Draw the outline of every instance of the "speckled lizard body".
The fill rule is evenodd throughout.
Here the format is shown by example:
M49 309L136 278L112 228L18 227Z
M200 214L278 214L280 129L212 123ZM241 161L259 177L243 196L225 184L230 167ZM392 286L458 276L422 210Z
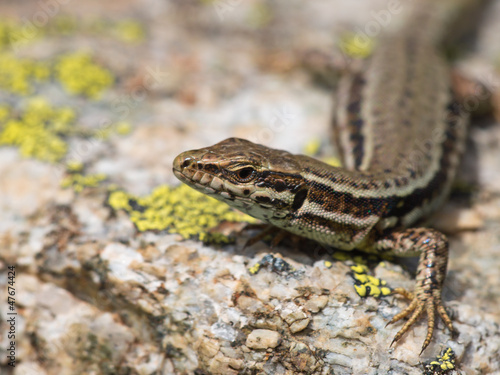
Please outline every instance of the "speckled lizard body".
M429 345L433 334L436 312L450 330L454 328L441 300L441 292L446 273L448 256L448 242L443 233L414 225L436 210L448 195L465 141L467 116L460 112L451 89L449 69L435 47L445 33L446 21L454 11L464 5L462 1L412 1L414 8L403 25L395 23L381 39L377 48L360 73L352 74L341 80L334 119L335 138L343 159L343 168L334 167L309 157L273 149L238 138L227 139L211 147L184 152L175 159L173 169L175 174L181 181L242 211L285 230L343 250L359 249L369 252L388 252L400 256L420 255L414 294L400 291L412 300L410 305L392 319L391 323L410 317L392 341L398 341L423 313L427 314L428 328L422 351ZM448 8L436 9L445 3Z

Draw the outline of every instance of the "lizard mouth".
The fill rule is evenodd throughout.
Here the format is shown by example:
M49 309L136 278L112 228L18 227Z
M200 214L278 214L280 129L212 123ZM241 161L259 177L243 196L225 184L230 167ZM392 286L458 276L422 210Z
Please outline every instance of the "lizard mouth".
M175 158L173 164L173 173L179 180L196 189L201 191L206 194L217 194L224 189L223 181L215 175L203 170L203 164L194 157L188 153L182 153Z
M173 173L180 181L197 190L205 194L213 196L219 200L228 201L240 201L248 203L253 202L249 196L244 196L240 193L240 189L224 179L223 174L219 166L215 163L204 163L201 158L193 155L193 153L188 151L179 155L174 159L173 166Z

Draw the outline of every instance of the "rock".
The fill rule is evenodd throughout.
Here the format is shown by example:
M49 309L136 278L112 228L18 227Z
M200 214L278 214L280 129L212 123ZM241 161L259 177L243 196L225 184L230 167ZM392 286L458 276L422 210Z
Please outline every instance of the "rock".
M439 230L445 233L455 233L463 231L477 230L484 225L484 221L479 212L475 209L467 209L455 207L449 205L444 208L433 216L433 225Z
M304 308L312 313L317 313L323 309L327 304L329 300L327 296L320 296L313 297L305 304Z
M281 338L278 332L269 330L261 329L256 329L251 332L248 336L246 342L246 346L252 349L261 350L271 348L276 348L280 344Z

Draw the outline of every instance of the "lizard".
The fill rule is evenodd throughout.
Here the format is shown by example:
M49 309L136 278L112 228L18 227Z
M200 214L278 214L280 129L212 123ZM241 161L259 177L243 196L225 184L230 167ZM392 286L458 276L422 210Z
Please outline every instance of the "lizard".
M363 68L340 79L332 124L334 138L342 160L342 167L334 167L308 156L293 154L237 138L229 138L209 147L183 152L173 161L173 173L179 180L196 189L252 216L289 232L341 250L360 250L369 253L388 253L398 256L419 256L414 292L398 288L394 290L410 300L410 304L392 318L389 324L408 318L393 340L391 346L403 337L422 315L427 315L427 331L421 354L431 342L438 316L450 331L455 332L452 322L440 297L447 270L449 247L448 237L436 230L422 226L421 222L438 209L448 196L465 145L468 116L459 105L451 83L450 69L439 48L457 15L466 13L467 6L477 2L468 0L436 1L421 0L404 3L407 8L406 16L395 16L372 54L363 64Z

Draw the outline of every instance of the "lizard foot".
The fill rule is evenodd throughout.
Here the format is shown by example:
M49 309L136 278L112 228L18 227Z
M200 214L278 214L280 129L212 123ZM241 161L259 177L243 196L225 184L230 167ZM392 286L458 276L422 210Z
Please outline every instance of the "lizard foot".
M430 293L420 293L419 295L415 296L401 288L397 288L394 292L412 300L411 301L410 305L402 311L393 317L391 321L387 325L394 323L409 316L408 320L398 332L391 343L391 346L401 338L418 319L423 313L427 314L427 334L421 350L420 355L425 350L430 343L433 335L436 318L436 311L451 332L455 332L452 322L445 309L440 296L440 292L436 290Z
M395 292L411 300L410 305L394 317L389 324L394 323L408 316L410 318L396 335L391 345L400 339L418 319L424 312L427 316L427 334L422 347L422 353L429 344L433 335L436 316L440 316L450 331L454 332L452 322L445 309L441 299L441 292L446 273L448 254L448 241L442 233L429 228L412 228L394 232L380 238L376 244L379 250L391 250L396 255L411 255L420 253L420 258L417 270L415 293L408 292L401 288L397 288Z

